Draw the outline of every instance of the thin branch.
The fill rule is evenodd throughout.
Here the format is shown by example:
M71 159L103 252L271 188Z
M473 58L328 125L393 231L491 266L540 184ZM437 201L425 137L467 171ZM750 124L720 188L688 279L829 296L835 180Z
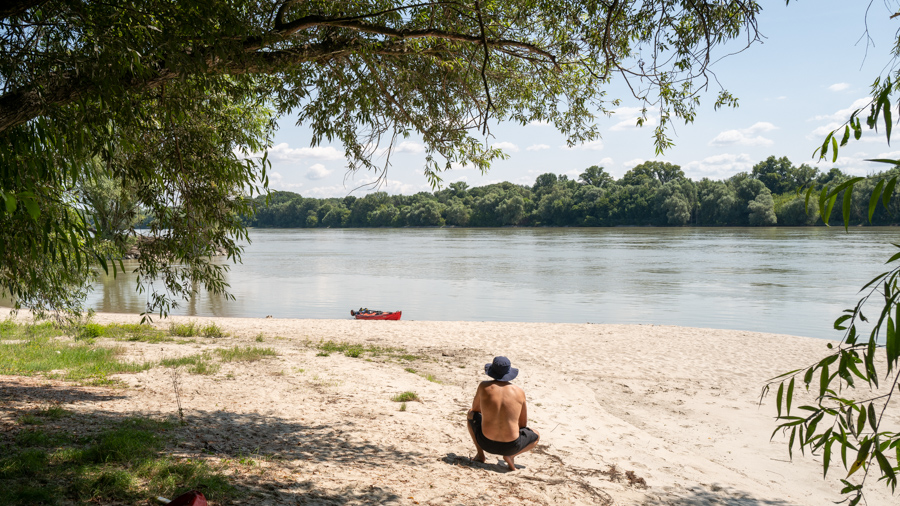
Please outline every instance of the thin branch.
M492 104L489 85L486 74L487 67L489 62L489 48L481 11L479 0L475 0L475 7L478 23L480 28L484 52L484 58L481 70L481 75L483 82L486 95L486 102L484 120L482 134L486 136L488 128L488 121Z

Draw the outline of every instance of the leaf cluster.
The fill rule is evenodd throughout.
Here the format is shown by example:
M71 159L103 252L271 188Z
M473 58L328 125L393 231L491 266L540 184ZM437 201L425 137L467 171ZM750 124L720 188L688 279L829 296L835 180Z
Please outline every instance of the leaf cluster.
M459 165L483 170L504 154L487 144L489 121L550 122L574 145L598 138L594 116L618 100L605 98L604 87L616 73L632 84L631 93L648 108L657 106L663 121L655 134L658 150L671 144L664 131L672 118L692 121L715 49L745 34L755 41L756 1L582 0L436 1L370 0L356 2L304 1L223 2L139 0L122 3L73 2L69 0L21 0L14 8L0 9L0 291L12 296L17 304L39 310L78 310L94 269L117 272L125 267L108 260L135 238L133 223L140 214L154 216L148 238L139 242L138 284L148 295L147 312L165 314L179 301L203 289L225 294L224 267L207 261L212 250L225 250L230 260L237 260L247 235L240 217L252 214L246 198L268 185L266 150L278 115L291 115L314 132L310 143L341 142L351 169L373 170L382 178L397 140L418 132L425 142L424 173L434 186L441 182L439 172ZM735 104L724 90L718 104Z
M890 403L900 385L900 264L900 252L886 262L894 268L878 275L862 288L863 295L854 307L847 309L834 323L834 328L845 333L837 346L829 343L830 354L811 366L786 373L774 378L764 387L761 399L777 384L776 403L778 425L772 436L780 432L789 433L788 450L792 457L795 443L803 452L822 453L823 476L827 476L836 448L847 475L840 480L843 485L841 494L849 494L849 505L854 506L862 500L866 481L872 471L894 492L900 472L900 432L887 426ZM839 196L843 195L842 215L845 228L849 225L851 198L854 188L865 178L853 178L819 190L819 207L829 216ZM899 176L895 175L878 181L869 197L868 216L870 221L879 202L887 209ZM798 384L814 395L814 404L800 406L791 414ZM870 301L882 304L877 318L871 323L862 311ZM862 384L874 392L871 396L853 395ZM806 193L807 206L813 192L810 188ZM870 325L868 332L862 330L865 323ZM859 481L850 481L855 474ZM888 161L899 166L900 161Z

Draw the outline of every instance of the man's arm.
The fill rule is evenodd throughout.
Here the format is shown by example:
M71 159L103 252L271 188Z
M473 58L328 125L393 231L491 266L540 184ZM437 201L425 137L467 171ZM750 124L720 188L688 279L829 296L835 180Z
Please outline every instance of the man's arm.
M527 406L524 394L524 391L522 391L522 405L520 413L518 422L519 428L523 428L527 426L528 419L527 412Z
M481 394L483 383L481 383L476 390L475 396L473 400L472 407L470 411L475 412L481 412Z

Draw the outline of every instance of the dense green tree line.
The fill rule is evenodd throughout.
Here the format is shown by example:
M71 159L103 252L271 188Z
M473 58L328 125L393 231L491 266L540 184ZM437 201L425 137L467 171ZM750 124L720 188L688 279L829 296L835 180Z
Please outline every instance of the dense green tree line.
M326 199L306 198L291 192L277 192L256 198L256 215L247 219L250 226L284 228L446 226L473 227L522 226L678 226L693 225L716 226L797 226L822 224L818 210L818 199L807 200L798 190L838 183L850 179L838 168L823 173L805 164L794 166L789 159L771 156L753 167L752 171L739 173L725 180L703 179L697 182L685 177L679 165L653 161L639 164L617 181L600 166L588 167L576 180L551 173L540 174L531 187L507 182L472 188L463 182L452 183L446 188L432 193L422 192L409 196L375 192L360 198L353 196ZM851 223L866 223L870 195L878 182L893 175L894 171L872 175L852 188ZM872 221L875 225L895 223L896 210L879 208Z

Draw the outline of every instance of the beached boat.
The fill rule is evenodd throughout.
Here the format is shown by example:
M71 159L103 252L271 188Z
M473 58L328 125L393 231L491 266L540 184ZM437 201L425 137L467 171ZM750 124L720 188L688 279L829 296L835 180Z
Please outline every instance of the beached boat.
M350 314L357 319L366 320L400 320L402 311L386 312L369 310L367 309L362 309L359 311L350 310Z

